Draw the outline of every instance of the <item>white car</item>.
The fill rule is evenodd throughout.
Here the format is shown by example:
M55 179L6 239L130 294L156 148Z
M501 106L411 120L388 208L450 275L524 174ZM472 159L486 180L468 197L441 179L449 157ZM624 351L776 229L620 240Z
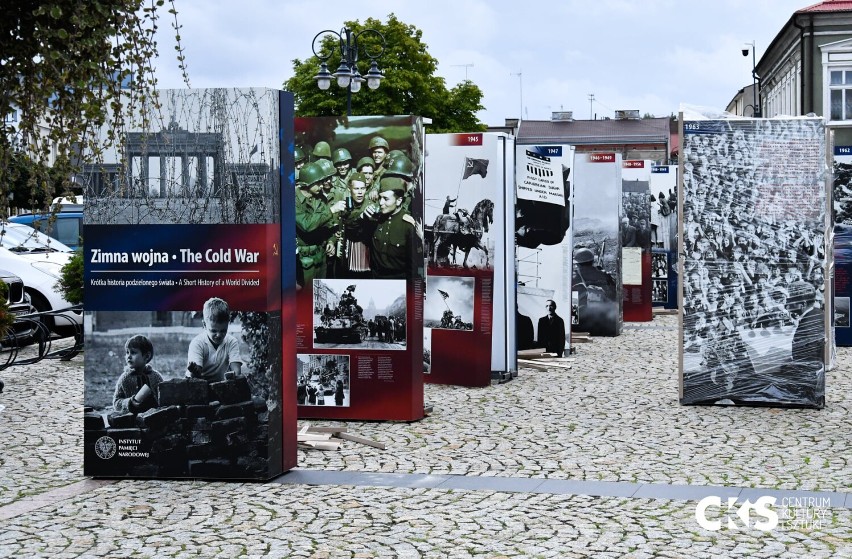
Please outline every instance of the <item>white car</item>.
M69 261L73 254L72 249L57 240L40 233L27 225L6 222L0 224L0 269L9 271L22 279L33 306L38 312L57 311L55 315L43 317L41 321L51 329L61 334L71 333L82 324L82 311L67 310L72 306L55 287L61 275L61 268Z

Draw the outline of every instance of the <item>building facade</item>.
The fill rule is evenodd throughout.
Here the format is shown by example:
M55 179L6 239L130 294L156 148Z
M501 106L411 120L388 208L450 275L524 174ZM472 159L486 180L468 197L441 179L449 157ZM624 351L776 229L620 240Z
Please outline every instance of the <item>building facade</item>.
M769 118L781 115L801 116L813 113L824 118L836 132L835 143L852 143L852 0L827 0L797 10L777 34L755 67L759 87L757 98L762 116ZM739 115L752 116L752 94L750 86L739 91L726 110Z

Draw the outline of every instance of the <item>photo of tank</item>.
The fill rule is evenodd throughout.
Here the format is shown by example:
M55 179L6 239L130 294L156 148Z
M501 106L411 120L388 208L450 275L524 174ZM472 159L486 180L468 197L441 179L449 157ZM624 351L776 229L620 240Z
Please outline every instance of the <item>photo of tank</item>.
M315 342L326 343L360 343L367 337L368 331L366 323L363 317L363 311L353 294L356 285L349 285L341 297L337 306L333 308L326 305L320 318L322 325L314 327Z
M406 349L406 309L405 280L361 280L356 282L350 279L314 279L314 292L313 347L320 348L380 349L401 350Z

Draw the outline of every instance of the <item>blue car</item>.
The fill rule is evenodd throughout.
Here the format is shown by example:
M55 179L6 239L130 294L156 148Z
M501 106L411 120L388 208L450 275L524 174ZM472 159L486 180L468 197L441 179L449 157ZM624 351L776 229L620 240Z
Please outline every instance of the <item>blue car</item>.
M29 226L59 241L73 250L77 250L81 245L83 217L82 205L74 204L63 204L60 211L55 214L55 221L49 223L49 214L22 214L8 218L10 222L24 224Z

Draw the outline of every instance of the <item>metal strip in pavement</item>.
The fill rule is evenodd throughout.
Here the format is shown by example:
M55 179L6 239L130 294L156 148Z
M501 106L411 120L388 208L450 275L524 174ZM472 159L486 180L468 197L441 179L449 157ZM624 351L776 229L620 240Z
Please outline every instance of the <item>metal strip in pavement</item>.
M283 484L370 486L377 487L455 489L463 490L572 495L585 495L599 497L621 497L697 501L709 496L717 496L723 499L734 497L741 501L748 499L754 501L761 496L773 496L781 503L789 503L792 507L797 503L826 503L835 508L852 508L852 493L817 491L765 489L728 486L713 486L595 481L496 476L483 476L381 473L370 472L294 469L271 481Z
M763 489L726 486L712 486L572 480L500 476L475 476L440 474L414 474L300 469L296 468L274 479L272 483L295 485L344 485L368 487L421 488L590 496L696 501L708 496L717 496L723 499L734 496L741 502L747 499L753 501L762 496L773 496L783 505L793 507L852 508L852 493L820 491ZM75 483L22 499L0 507L0 521L12 518L122 480L114 479L85 479Z
M676 326L667 326L645 325L627 324L623 324L623 328L627 329L640 330L677 330L680 329Z

